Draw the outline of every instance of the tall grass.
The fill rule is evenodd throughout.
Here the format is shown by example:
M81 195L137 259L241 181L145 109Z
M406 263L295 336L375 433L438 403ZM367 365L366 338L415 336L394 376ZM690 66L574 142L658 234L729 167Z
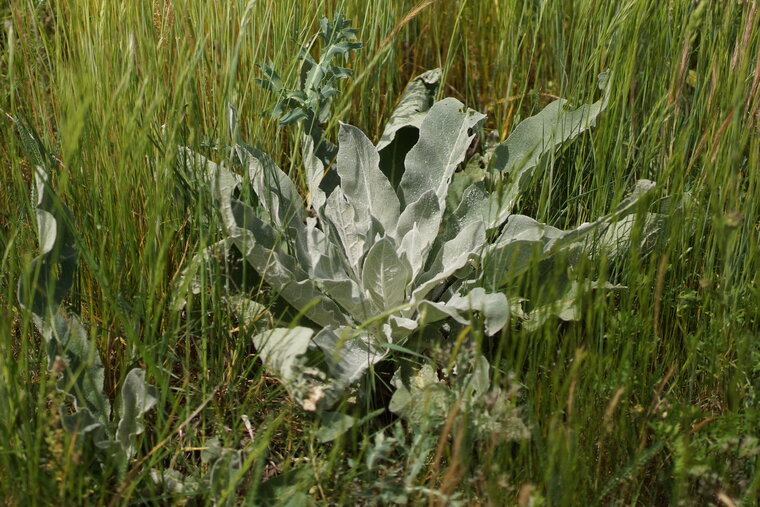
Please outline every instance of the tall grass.
M594 98L596 74L608 68L614 71L613 97L597 128L551 160L520 208L558 226L571 226L610 210L637 178L656 179L664 195L692 195L688 214L671 216L664 248L647 257L633 251L621 265L599 266L603 276L628 288L611 297L589 293L579 324L548 324L538 331L507 330L492 344L497 382L507 383L511 373L522 387L523 415L532 427L532 439L518 444L472 443L454 435L434 441L425 469L408 481L476 503L512 504L543 499L550 504L706 502L756 502L760 491L760 286L760 55L760 8L755 0L723 2L570 0L562 2L497 0L254 2L203 2L160 0L137 2L12 0L0 9L0 326L0 495L7 504L170 502L169 495L153 485L149 470L173 468L189 474L205 469L199 454L210 436L248 452L238 493L249 500L266 498L277 475L319 503L352 503L402 483L412 472L401 464L419 449L406 441L381 471L367 469L364 458L374 447L374 436L357 432L331 446L318 446L312 433L314 422L286 399L284 389L262 371L250 340L228 312L212 276L194 307L184 313L172 310L172 284L193 253L216 239L216 221L203 197L177 190L173 148L182 143L221 157L214 147L227 141L226 106L236 105L242 137L270 153L297 179L300 163L296 136L264 114L276 99L255 84L257 62L270 61L291 84L296 78L298 48L311 38L320 16L343 10L355 22L365 46L351 63L356 73L336 103L336 117L377 137L408 79L432 67L442 66L447 83L441 92L488 114L488 125L505 136L516 123L559 95L577 103ZM106 392L113 398L130 366L142 365L162 396L138 456L146 457L124 475L100 467L59 428L57 395L30 318L15 305L15 285L37 250L30 202L30 173L10 117L29 122L60 161L52 174L55 188L75 215L82 261L70 305L83 317L106 365ZM535 273L524 282L534 292L543 286ZM418 490L410 501L436 499ZM388 419L361 431L380 431ZM242 419L251 419L253 440Z

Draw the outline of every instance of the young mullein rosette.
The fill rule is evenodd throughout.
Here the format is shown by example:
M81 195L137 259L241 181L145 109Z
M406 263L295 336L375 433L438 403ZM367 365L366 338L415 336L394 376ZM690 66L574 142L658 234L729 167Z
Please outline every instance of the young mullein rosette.
M497 334L512 317L528 318L525 323L540 322L553 313L564 319L574 318L575 294L595 285L593 281L568 279L553 301L537 302L526 317L517 299L509 300L501 290L537 262L575 262L611 224L636 210L638 202L654 185L640 180L634 192L609 215L566 232L514 213L513 207L543 156L590 127L607 103L609 91L606 75L599 76L604 99L572 110L560 99L518 125L490 156L489 179L470 183L455 207L447 206L449 187L465 157L484 116L451 97L433 102L441 72L432 70L415 79L405 91L377 146L357 127L340 123L337 152L333 161L324 160L310 133L304 134L304 158L308 208L293 182L266 153L239 142L234 148L234 158L245 168L243 177L184 148L181 159L204 169L225 226L225 245L234 244L272 290L314 325L272 329L252 337L266 366L277 373L290 392L308 411L327 408L391 350L400 350L413 333L450 320L466 325L478 314L487 335ZM256 206L235 197L235 189L245 186L257 196ZM403 400L396 400L396 409L403 410Z
M18 300L21 308L30 312L34 324L44 340L48 358L49 369L57 376L57 389L65 394L68 402L61 406L61 419L66 430L76 436L76 443L90 442L101 451L99 455L103 462L114 459L117 466L123 468L136 453L135 438L145 430L142 423L145 413L155 406L158 400L156 390L145 381L145 372L139 368L130 369L124 380L118 397L120 412L118 421L113 419L111 403L103 390L104 370L97 348L89 339L88 333L78 316L65 308L64 301L74 281L79 253L76 246L72 215L52 189L47 171L40 165L35 167L34 207L41 253L32 260L28 275L19 279ZM41 165L45 159L44 152L37 136L19 124L19 133L25 144L36 149L27 151L31 161Z

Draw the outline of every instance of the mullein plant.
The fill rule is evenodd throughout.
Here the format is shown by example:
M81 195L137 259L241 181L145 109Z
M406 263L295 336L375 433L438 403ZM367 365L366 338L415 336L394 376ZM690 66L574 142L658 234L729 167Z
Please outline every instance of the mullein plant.
M79 445L92 445L103 466L114 466L123 473L128 463L136 454L136 438L144 431L143 416L157 404L158 399L156 389L147 383L143 369L135 368L126 373L117 401L118 417L103 389L104 369L99 353L78 316L66 307L65 302L76 276L79 256L72 214L57 196L51 185L48 169L53 160L35 133L21 122L17 122L18 131L29 160L34 166L34 185L32 198L41 253L32 260L28 273L19 280L18 301L21 308L29 312L32 322L44 340L49 370L57 377L56 388L63 393L66 401L60 406L62 423Z
M324 129L339 80L351 76L350 70L334 65L333 60L361 47L347 21L340 17L320 23L321 55L317 60L304 48L298 89L287 89L271 66L263 66L262 84L281 98L274 111L283 125L302 122L302 150L306 187L305 198L269 155L236 139L226 162L216 163L187 148L180 149L180 165L205 177L224 226L224 239L209 250L237 253L275 294L305 317L309 323L263 330L252 337L265 367L277 374L291 395L305 410L318 411L332 426L322 434L323 440L332 439L356 422L351 416L330 411L341 399L362 397L354 387L382 360L397 360L390 409L414 424L441 424L455 403L489 431L503 423L502 432L519 439L528 433L501 392L490 386L488 360L478 353L463 354L441 374L428 349L412 344L455 342L462 327L478 324L487 336L496 335L513 320L534 328L553 315L567 321L578 318L577 296L586 290L613 286L575 276L573 269L584 257L600 255L603 250L617 256L628 247L636 213L655 187L651 181L639 180L631 194L607 215L566 232L515 212L515 206L542 161L562 144L592 127L610 98L610 74L600 74L601 100L572 109L560 98L517 125L505 141L498 143L479 159L487 170L461 169L485 116L451 97L435 102L442 72L432 69L410 82L376 144L358 128L340 122L337 147L326 139ZM530 301L513 293L520 276L540 263L541 268L563 274L551 280L558 285L544 301ZM229 296L243 321L255 320L266 308L231 291ZM659 225L656 214L647 214L642 227L650 237ZM417 369L401 368L403 357L425 358ZM232 108L230 130L237 132Z

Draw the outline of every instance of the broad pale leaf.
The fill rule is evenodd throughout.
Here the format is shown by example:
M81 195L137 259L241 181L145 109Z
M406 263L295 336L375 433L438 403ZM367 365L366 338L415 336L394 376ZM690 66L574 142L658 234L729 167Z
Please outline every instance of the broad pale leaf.
M283 298L296 308L307 308L306 316L320 325L344 325L350 322L337 305L320 291L315 284L299 266L293 257L282 251L278 241L277 233L258 218L250 207L239 201L232 200L230 208L231 213L227 218L230 237L243 255L269 285L273 287Z
M437 253L428 270L421 275L416 288L413 292L412 303L418 303L425 299L429 292L440 285L448 278L465 265L471 256L480 256L484 247L486 238L484 225L482 221L469 224L454 238L444 243Z
M104 375L104 369L96 346L90 341L86 331L77 316L61 309L51 322L45 319L41 332L44 337L48 332L50 337L47 344L49 364L51 369L57 357L65 360L65 370L63 376L57 381L58 389L74 397L76 409L87 408L92 415L105 424L109 421L111 408L110 402L103 391Z
M409 263L411 270L410 280L412 284L419 274L424 266L427 252L426 251L429 247L428 238L423 237L415 223L411 230L404 235L399 248L399 254L404 256Z
M314 209L319 217L322 217L321 213L327 196L324 190L319 187L326 173L326 170L329 166L330 161L324 162L317 154L315 150L315 143L312 137L305 135L303 137L302 157L304 162L306 183L308 191L306 204Z
M638 180L634 191L620 203L613 212L589 223L585 223L573 230L563 233L560 237L552 238L545 247L546 250L558 251L570 245L579 243L586 238L612 223L616 222L635 212L641 202L648 198L655 187L654 183L648 180Z
M398 198L390 183L379 167L379 155L376 149L369 139L356 127L341 123L339 135L339 150L337 156L337 171L341 179L340 187L354 207L368 210L370 215L380 222L387 234L394 231L399 218L399 203Z
M417 142L419 138L419 129L425 116L432 105L440 83L441 72L439 68L427 72L413 80L407 87L398 105L391 116L378 143L377 148L380 153L380 168L393 184L396 189L405 170L405 157Z
M308 349L314 331L305 327L295 327L290 329L284 328L276 328L256 335L252 338L254 345L266 367L280 376L286 385L298 381L301 374L302 358Z
M400 305L406 300L405 291L407 284L411 278L411 268L406 260L398 255L393 240L389 237L385 237L374 244L367 254L362 271L362 281L364 289L368 291L376 305L383 310L388 310Z
M72 229L73 219L71 213L65 205L61 203L50 186L49 175L38 165L34 170L35 180L35 212L37 224L40 254L31 261L29 272L37 279L29 281L24 277L19 278L18 291L18 301L23 309L28 304L37 321L52 318L73 283L78 263L78 254Z
M489 228L498 226L509 216L516 200L531 178L535 169L543 155L554 151L560 144L577 136L595 124L596 118L606 107L610 90L607 72L599 75L599 85L604 94L602 99L592 104L586 104L574 109L567 109L567 100L559 99L546 106L541 112L521 122L503 143L496 147L491 162L491 169L506 174L508 179L501 192L492 196L496 200L499 211L494 222L489 224Z
M486 335L493 335L500 331L506 324L509 319L510 313L509 303L505 295L501 293L488 293L482 288L475 288L465 295L456 294L444 303L424 301L420 304L418 310L423 319L424 323L430 323L450 317L462 324L467 324L471 322L470 314L477 311L484 317Z
M554 239L560 238L566 233L549 225L540 223L529 217L522 215L510 215L500 235L493 244L489 246L483 260L483 272L482 276L486 286L493 290L500 288L516 278L548 256L549 252L544 251L545 246Z
M387 122L380 140L377 145L377 151L383 150L391 144L395 138L398 131L405 127L412 127L419 128L426 113L432 105L439 86L441 75L441 69L432 69L413 79L407 86L396 108Z
M511 215L498 239L489 247L483 261L483 279L489 288L494 289L502 287L523 273L532 266L560 252L575 248L593 252L596 246L603 246L614 241L616 246L625 240L625 235L630 233L632 229L614 225L621 223L625 224L625 218L635 211L639 203L647 197L654 187L653 183L647 180L637 182L635 190L617 206L614 212L589 223L585 223L574 229L563 231L522 215ZM614 236L607 235L612 229Z
M31 285L26 277L19 279L18 296L20 306L26 309L29 302L34 324L45 340L50 369L60 360L65 366L63 374L57 383L58 389L73 397L76 410L85 410L104 426L108 421L111 409L110 402L103 392L104 370L97 348L90 341L85 329L77 316L60 307L72 284L76 273L78 255L71 226L73 220L70 212L60 201L50 185L48 174L39 165L35 170L35 209L41 253L32 262L32 275L37 277Z
M434 104L425 117L421 126L419 140L406 156L405 163L406 169L400 183L399 189L400 199L404 208L419 199L427 191L433 188L439 200L440 208L444 208L449 183L454 170L463 160L474 137L471 129L486 116L466 107L456 99L448 98Z
M223 165L214 162L186 147L180 147L177 154L179 162L183 167L193 169L200 172L199 177L207 184L213 199L221 209L223 216L227 209L223 209L229 206L229 201L235 190L242 181L242 178L237 174L231 171Z
M366 332L344 327L335 329L327 327L321 330L315 335L313 341L323 352L330 374L331 381L326 396L326 402L329 406L338 398L347 387L359 380L370 367L378 362L385 356L385 352L372 344L370 336Z
M239 158L248 168L248 175L254 191L273 219L274 224L281 227L302 227L304 204L295 186L291 180L276 164L267 154L253 147L240 143L235 148Z
M371 220L366 211L366 207L357 209L347 198L339 186L329 196L323 209L323 214L331 227L327 234L337 236L342 246L339 250L343 255L354 273L360 273L363 256L369 247L369 237L371 229Z
M77 436L77 443L90 442L94 443L98 448L109 448L113 443L108 437L106 424L98 418L97 418L86 408L80 408L73 414L69 413L65 406L61 405L60 410L61 422L64 429L69 433Z
M355 321L360 323L370 319L376 311L376 308L354 280L347 278L338 280L330 279L319 280L325 291L334 301L340 305L352 316Z
M327 235L317 226L317 219L307 216L305 230L305 240L306 250L310 258L309 264L310 268L309 273L310 278L317 280L323 280L325 279L336 280L348 279L348 274L351 270L347 260L341 248L342 244L334 244L329 240Z
M588 280L579 281L573 280L568 280L563 283L557 284L557 288L551 292L551 296L545 295L533 307L528 313L527 318L523 323L523 327L528 330L536 330L551 318L555 317L565 321L572 321L577 320L581 317L580 296L594 289L613 290L618 290L624 287Z
M432 189L423 194L420 198L405 209L399 220L397 232L397 238L402 241L400 251L404 251L413 271L413 277L417 275L425 264L429 252L438 235L443 212L436 194Z
M401 239L416 225L422 236L435 238L441 221L441 216L443 211L441 207L435 191L431 189L424 193L414 202L409 204L404 210L399 217L396 237Z
M116 437L126 458L133 458L135 451L133 439L145 430L142 423L143 416L157 404L158 400L156 388L145 382L145 373L142 369L136 368L128 372L121 390L121 416L116 433Z

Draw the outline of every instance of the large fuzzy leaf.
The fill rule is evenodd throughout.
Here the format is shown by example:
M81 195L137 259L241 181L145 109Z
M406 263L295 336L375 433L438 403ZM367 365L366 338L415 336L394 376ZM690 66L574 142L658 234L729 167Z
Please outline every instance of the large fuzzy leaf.
M398 221L396 238L402 238L415 226L419 229L424 236L431 236L435 237L440 222L442 210L435 191L431 189L421 195L419 199L407 206L401 214Z
M121 390L121 418L117 427L116 436L127 459L131 458L135 452L133 439L144 431L142 423L143 416L158 403L157 390L145 382L145 373L142 369L136 368L128 372Z
M556 280L548 295L544 293L533 305L527 315L527 319L523 323L523 327L528 330L536 330L551 318L557 318L563 321L573 321L581 318L581 296L595 289L606 290L618 290L624 287L588 280L577 281L579 280L562 279Z
M74 412L70 414L65 404L61 406L61 421L66 430L77 435L79 442L91 441L101 450L118 449L118 444L112 439L113 431L110 425L111 403L103 391L104 368L96 346L90 341L87 332L77 316L62 307L62 302L71 286L77 265L78 252L74 243L71 214L59 200L50 186L47 173L40 167L36 167L36 211L41 254L32 262L38 275L34 285L24 279L19 281L19 303L23 309L29 302L34 323L45 340L50 370L58 373L57 388L72 399ZM135 452L130 440L142 431L141 416L156 403L155 390L145 384L142 370L134 369L127 377L122 393L122 419L115 433L121 448L120 459L128 459Z
M374 244L367 254L362 271L362 280L364 287L370 294L377 307L383 310L388 310L400 305L406 300L405 289L411 278L411 268L405 258L399 257L393 239L386 237Z
M406 233L401 241L398 251L399 254L405 257L410 266L411 272L410 280L413 282L417 277L424 266L430 244L429 238L418 229L414 223L412 229Z
M201 180L207 184L213 198L217 201L228 199L242 181L241 177L228 169L223 165L212 161L186 147L180 147L177 154L178 162L184 168L196 171Z
M586 104L574 109L567 109L567 100L559 99L551 103L537 114L521 122L503 143L496 147L491 160L491 170L505 174L507 179L501 191L493 196L498 202L499 212L489 227L494 227L503 222L512 211L515 201L530 180L534 170L543 155L554 151L560 144L577 136L595 124L596 118L606 107L610 91L610 85L607 72L599 75L599 85L604 95L602 99L592 104Z
M391 116L386 124L380 140L377 144L377 150L381 151L392 143L400 129L407 127L419 128L427 112L433 104L440 83L441 69L432 69L415 78L408 84Z
M73 220L70 212L60 201L50 185L48 173L41 167L35 167L35 209L41 253L31 263L33 282L24 277L19 280L18 297L20 307L31 310L34 323L46 342L49 364L51 370L59 358L63 361L64 371L57 384L59 389L74 398L75 409L87 409L90 415L102 424L106 424L110 415L110 402L103 392L104 368L97 349L90 341L86 331L77 316L62 308L61 304L73 282L77 267L78 255L71 226Z
M665 218L662 214L654 213L647 213L643 220L639 220L637 215L628 215L616 222L609 224L602 234L597 235L586 243L585 253L592 259L599 259L603 254L609 261L615 261L624 258L634 244L644 253L649 253L657 244L664 226ZM637 243L633 244L635 230L641 224Z
M345 325L350 321L335 303L323 294L309 277L308 271L302 269L296 259L284 250L281 236L269 225L262 221L250 206L232 197L233 192L238 183L238 178L226 168L197 155L192 160L206 169L207 177L230 238L246 259L269 284L275 288L284 299L297 308L307 308L306 315L315 322L324 325ZM306 242L306 231L304 231L304 242Z
M440 83L441 73L440 69L434 69L426 72L412 80L405 90L397 106L387 123L380 140L377 145L377 149L380 153L380 168L396 188L405 170L404 163L406 155L419 139L419 129L425 116L432 105Z
M472 223L482 221L486 224L490 224L494 222L492 218L499 212L487 191L483 182L476 182L469 186L464 192L461 200L457 207L449 212L445 218L445 229L440 238L441 241L446 241L456 236L463 228Z
M306 316L320 325L344 325L350 322L348 318L335 303L320 291L313 280L298 265L294 258L281 249L277 233L269 226L258 218L250 207L237 200L231 200L230 213L226 218L228 231L232 240L248 261L269 285L274 287L283 298L296 308L305 309Z
M255 335L253 341L267 369L277 374L292 396L300 402L310 411L332 406L349 386L361 378L369 367L384 357L383 351L372 345L368 334L349 327L341 327L337 328L325 327L315 335L314 330L304 327L295 327L290 329L277 328ZM316 346L315 351L321 352L329 377L325 380L321 372L307 364L307 354L313 354L312 345Z
M276 328L253 336L253 342L263 362L268 369L277 373L287 386L297 382L302 373L303 365L303 358L309 347L314 331L305 327L295 327L290 329L284 328Z
M495 242L490 246L483 260L483 279L488 287L494 290L502 287L548 256L544 249L545 245L554 239L563 237L564 232L551 226L540 223L529 217L522 215L511 215L507 221L502 232Z
M253 147L242 144L237 144L236 151L241 160L248 169L248 174L253 188L260 201L271 215L275 224L281 227L297 226L303 227L303 218L304 204L295 186L291 180L276 164L267 154Z
M327 200L323 212L324 216L327 220L330 227L328 235L336 236L339 240L332 243L342 243L342 252L352 270L356 274L360 273L363 257L370 245L372 223L371 218L367 213L365 208L358 208L350 201L342 191L342 187L337 187Z
M371 366L381 360L385 355L383 350L373 345L368 333L354 329L345 327L336 329L324 328L315 335L313 341L323 352L330 375L329 389L326 394L326 402L328 406L336 400L348 386L358 381Z
M348 278L348 274L350 267L341 248L341 243L336 244L330 241L327 236L321 229L317 227L317 220L311 217L307 217L304 231L306 251L310 257L309 266L309 277L316 280L335 279L341 280Z
M430 291L441 286L444 281L465 265L472 256L480 256L485 244L485 228L483 222L474 222L465 227L456 237L445 243L437 253L428 270L421 275L413 292L412 302L416 304L425 299Z
M624 199L615 209L612 213L599 218L592 222L582 224L575 229L564 233L560 237L552 238L544 248L550 250L557 251L571 244L576 244L585 239L602 228L610 224L618 221L636 211L640 204L646 200L654 189L655 185L652 181L646 180L639 180L631 194Z
M90 340L78 317L60 308L58 313L51 320L45 319L40 329L42 336L46 337L49 362L51 370L58 358L65 360L65 371L57 383L59 389L73 397L75 401L75 409L86 409L99 421L104 424L108 422L111 409L110 402L103 391L104 375L104 368L97 349Z
M495 289L502 287L539 262L558 253L572 248L589 249L589 245L598 245L597 237L606 238L605 232L634 212L641 201L645 199L654 188L654 184L647 180L640 180L633 191L613 212L590 223L585 223L574 229L563 231L523 215L511 215L498 238L488 249L483 262L483 279L488 287ZM615 236L615 241L621 241L621 236ZM625 232L620 229L612 228L620 233Z
M77 436L77 443L89 442L94 443L98 448L105 449L112 448L113 442L109 440L106 424L99 418L94 416L87 408L79 408L75 413L70 413L61 406L61 422L64 429L71 434Z
M478 312L484 317L486 334L491 335L495 334L503 328L509 319L510 313L509 303L505 295L501 293L488 293L482 288L476 288L464 295L456 294L444 303L424 301L420 304L418 310L425 324L430 323L450 317L462 324L469 324L471 320L471 313Z
M333 156L337 154L337 149L332 153L319 155L316 148L324 144L318 144L311 136L305 135L302 139L303 144L302 151L302 156L304 163L306 183L308 192L307 197L307 206L311 206L321 218L321 211L328 194L325 191L321 186L330 165Z
M353 280L347 278L343 279L326 279L320 280L320 283L332 299L343 307L353 318L357 322L364 322L372 317L376 307L371 302L359 285Z
M34 170L35 180L35 212L40 249L40 254L31 261L30 272L35 279L31 285L23 277L19 280L18 299L22 307L28 303L39 324L39 319L45 319L54 314L73 283L78 261L78 252L75 246L73 232L69 226L74 221L67 207L60 202L51 188L47 172L38 165Z
M443 210L450 179L455 169L463 160L474 137L471 129L484 118L482 114L467 108L456 99L448 98L434 104L425 117L420 128L420 138L416 145L408 153L405 160L406 169L399 185L400 198L403 208L418 200L428 190L433 189L438 197L440 206Z
M339 149L337 156L337 171L341 180L340 187L354 207L367 209L370 215L378 220L382 225L386 232L394 231L399 218L399 200L385 175L381 171L379 167L379 156L376 149L369 139L357 128L346 124L340 124Z
M404 253L412 268L413 278L417 276L427 259L428 254L439 233L439 229L443 213L437 196L433 190L429 190L404 210L399 220L397 232L397 238L401 239L400 252Z

